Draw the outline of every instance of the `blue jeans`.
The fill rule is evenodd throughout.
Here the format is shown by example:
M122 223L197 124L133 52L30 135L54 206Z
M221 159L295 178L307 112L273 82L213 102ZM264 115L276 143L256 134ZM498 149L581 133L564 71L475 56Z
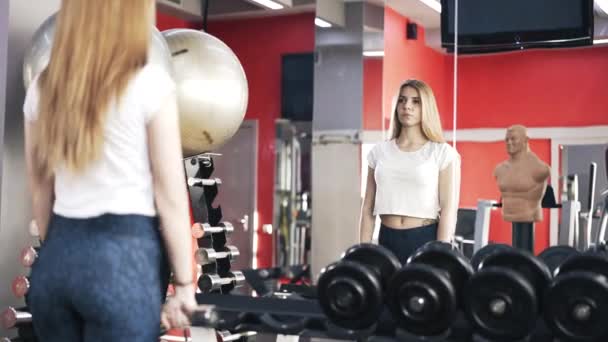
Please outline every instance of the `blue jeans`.
M156 218L136 215L107 215L84 219L67 218L56 215L52 217L46 239L33 266L30 278L31 284L26 300L33 317L33 326L39 340L47 342L72 341L126 341L157 342L160 334L160 310L165 297L168 280L168 265Z
M386 226L382 224L380 227L379 238L379 245L386 247L395 254L403 265L405 265L410 255L417 249L426 243L437 239L437 231L438 227L437 222L433 224L407 229L397 229Z

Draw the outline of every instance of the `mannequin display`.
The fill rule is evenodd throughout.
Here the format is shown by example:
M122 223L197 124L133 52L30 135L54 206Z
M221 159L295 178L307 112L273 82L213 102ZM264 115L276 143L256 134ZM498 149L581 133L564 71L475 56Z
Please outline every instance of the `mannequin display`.
M523 125L514 125L507 129L505 142L509 158L496 166L494 176L501 194L502 214L504 220L512 223L513 246L533 252L534 244L534 222L539 222L543 219L541 203L550 173L550 167L538 158L529 148L527 130Z

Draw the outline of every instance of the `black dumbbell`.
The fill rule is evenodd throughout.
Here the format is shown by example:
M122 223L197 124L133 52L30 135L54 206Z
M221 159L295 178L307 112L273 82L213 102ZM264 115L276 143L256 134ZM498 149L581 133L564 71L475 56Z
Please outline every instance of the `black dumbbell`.
M198 281L198 287L203 293L207 293L215 291L220 290L224 293L229 293L235 288L239 287L245 284L246 279L242 272L238 271L233 271L229 273L229 277L223 278L216 274L205 274L200 277Z
M538 256L549 268L553 275L555 271L564 261L580 253L574 248L566 245L558 245L549 247L542 251Z
M31 267L37 258L38 256L39 248L37 247L33 247L30 246L23 248L20 254L20 258L21 264L25 267Z
M544 302L543 315L548 326L556 336L568 341L608 341L608 325L606 319L608 315L608 260L602 253L594 254L587 252L566 260L556 271L556 276L551 283Z
M205 265L210 264L215 262L219 259L227 259L233 263L240 254L238 248L234 246L225 246L225 251L217 251L212 248L199 248L195 253L195 258L196 262L200 265Z
M2 327L6 330L14 328L21 324L26 324L31 323L32 319L32 315L28 312L20 309L16 309L12 307L8 307L0 314L0 318L2 325Z
M13 293L17 298L21 298L25 296L27 293L30 287L30 282L29 277L23 276L18 276L13 280L12 285L12 289Z
M585 251L585 253L595 254L598 255L608 258L608 247L605 240L600 242L595 244L590 245Z
M207 223L194 223L191 230L192 236L197 239L202 238L211 234L216 234L221 233L230 234L235 230L232 224L228 222L223 222L216 226L212 226Z
M385 297L384 295L391 277L401 266L397 257L389 250L382 246L366 243L353 246L344 252L340 261L331 264L322 270L317 285L317 290L320 306L325 314L333 324L344 329L357 330L363 330L368 329L376 323L384 307Z
M209 179L198 178L192 177L188 177L187 182L188 186L195 186L200 187L209 186L220 185L222 184L221 179L217 178Z
M470 262L472 267L473 267L474 271L478 270L479 266L486 257L493 254L512 249L514 247L504 244L497 244L493 243L485 246L478 250L472 257Z
M387 304L398 324L406 332L420 336L430 337L448 333L461 303L461 296L463 288L474 271L465 256L448 243L433 242L425 245L417 250L408 260L407 264L394 274L390 282L387 293Z
M542 299L551 279L551 273L547 265L529 252L512 248L485 257L479 266L479 270L470 279L465 288L465 312L469 320L478 334L491 340L504 341L514 341L527 338L535 328L542 308Z

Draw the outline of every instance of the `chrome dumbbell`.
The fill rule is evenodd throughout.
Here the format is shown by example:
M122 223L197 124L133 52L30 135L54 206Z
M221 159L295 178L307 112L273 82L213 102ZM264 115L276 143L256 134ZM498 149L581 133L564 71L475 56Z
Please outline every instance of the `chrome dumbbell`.
M221 289L223 293L227 293L231 291L235 288L240 287L244 284L246 280L244 274L239 271L234 271L229 273L230 275L229 277L223 278L216 274L204 274L199 278L198 283L199 288L203 293L207 293Z
M12 329L20 324L29 323L32 321L32 315L28 312L18 310L12 307L9 307L0 314L0 318L2 326L5 330Z
M21 298L25 296L27 293L30 287L30 282L28 277L24 276L18 276L13 280L12 285L12 289L13 293L17 298Z
M223 222L216 226L212 226L206 223L194 223L191 230L192 236L197 239L202 238L211 234L216 234L220 233L231 234L234 230L234 226L229 222Z
M39 249L40 248L36 247L29 246L22 249L20 254L20 258L21 264L25 267L31 267L37 258L38 256Z
M240 254L238 248L234 246L226 246L224 251L217 251L211 248L200 248L196 251L195 256L196 263L200 265L205 265L210 264L215 262L219 259L228 259L229 262L233 263Z
M222 183L221 179L217 178L205 179L201 178L189 177L187 181L188 186L192 187L194 186L199 187L210 186L221 185Z
M217 334L218 342L224 342L239 341L244 338L251 337L257 335L257 332L250 331L250 332L231 333L230 331L224 330L219 330L215 333Z

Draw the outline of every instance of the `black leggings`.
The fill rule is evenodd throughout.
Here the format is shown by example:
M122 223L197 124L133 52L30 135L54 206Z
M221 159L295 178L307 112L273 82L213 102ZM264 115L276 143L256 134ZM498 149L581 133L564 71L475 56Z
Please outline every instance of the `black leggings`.
M437 239L437 232L438 226L437 222L432 224L408 229L395 229L382 224L380 227L379 238L379 244L391 250L398 258L402 264L405 264L410 255L417 249L426 243Z

